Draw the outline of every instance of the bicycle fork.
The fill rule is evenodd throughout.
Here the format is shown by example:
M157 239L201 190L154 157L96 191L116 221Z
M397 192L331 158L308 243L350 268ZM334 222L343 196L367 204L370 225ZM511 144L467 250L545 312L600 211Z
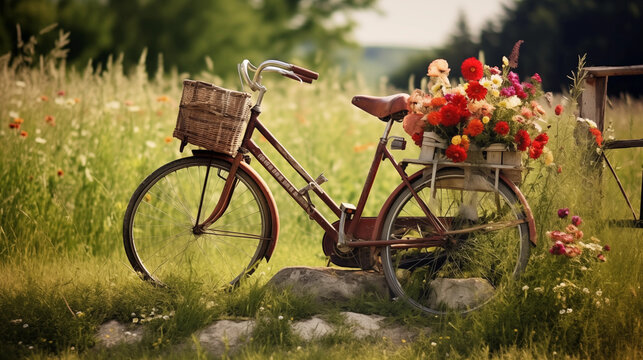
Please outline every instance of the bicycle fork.
M193 229L193 233L197 235L203 234L206 229L217 221L226 211L235 189L237 182L236 175L239 165L244 156L240 153L235 156L234 161L233 161L217 204L208 218L201 223L199 223L208 181L210 169L210 167L207 168L199 205L195 226Z

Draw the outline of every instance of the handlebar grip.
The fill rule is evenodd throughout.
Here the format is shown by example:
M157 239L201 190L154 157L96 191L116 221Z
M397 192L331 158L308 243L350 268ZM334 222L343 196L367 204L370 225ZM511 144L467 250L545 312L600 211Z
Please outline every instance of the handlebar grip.
M319 74L313 71L300 67L296 65L292 65L292 69L291 70L298 75L306 77L312 80L317 80L319 76Z
M310 78L300 74L295 75L287 73L282 73L282 76L287 77L291 79L304 82L310 84L312 83L313 79Z

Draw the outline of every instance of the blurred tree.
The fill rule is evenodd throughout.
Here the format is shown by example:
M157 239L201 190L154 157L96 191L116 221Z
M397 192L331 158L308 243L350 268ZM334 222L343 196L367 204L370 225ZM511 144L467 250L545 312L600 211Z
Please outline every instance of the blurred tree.
M523 78L537 72L542 76L545 89L559 91L567 88L568 84L566 77L577 64L578 56L587 53L587 65L624 65L643 64L643 48L639 44L643 43L643 0L517 0L504 7L504 14L499 17L499 21L487 24L481 32L479 41L473 42L471 46L463 46L452 39L445 47L435 50L435 56L425 60L424 68L433 57L445 57L454 69L463 60L471 56L477 56L479 50L483 50L488 64L499 64L503 55L509 55L514 43L519 40L526 40L520 50L518 71ZM643 93L643 83L626 78L610 78L610 90ZM396 86L406 87L406 80L397 80ZM455 34L461 33L460 24ZM402 79L402 73L395 78Z
M322 60L345 41L354 24L346 14L349 10L369 7L377 0L243 0L237 1L209 0L0 0L0 54L15 50L16 23L21 24L25 36L36 34L42 27L58 21L61 28L71 32L70 62L84 64L91 58L103 62L109 54L123 52L126 66L135 64L144 48L148 48L148 70L156 69L157 53L163 53L165 63L182 71L196 72L205 68L205 56L212 58L215 72L223 74L235 71L235 66L243 57L258 61L269 57L288 58L296 55L305 60ZM343 21L333 21L340 17Z

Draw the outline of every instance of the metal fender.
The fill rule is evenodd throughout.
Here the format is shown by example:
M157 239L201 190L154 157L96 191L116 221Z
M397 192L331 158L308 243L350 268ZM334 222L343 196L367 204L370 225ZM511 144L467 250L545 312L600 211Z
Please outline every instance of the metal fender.
M265 256L267 262L269 261L274 250L278 239L280 225L277 206L274 197L266 183L256 171L245 162L241 160L239 167L251 177L256 182L266 199L270 210L271 221L272 225L271 232L271 242ZM235 159L228 155L205 150L193 150L193 154L196 156L205 156L223 160L232 163Z
M516 195L523 208L527 221L531 241L534 246L537 245L537 234L534 217L530 207L525 197L518 187L512 182L507 179L504 175L500 174L500 178ZM402 182L390 195L383 205L377 217L371 237L372 240L376 240L380 238L385 218L397 196L403 191L406 185ZM409 176L409 182L412 184L419 178L423 177L423 169L422 169Z

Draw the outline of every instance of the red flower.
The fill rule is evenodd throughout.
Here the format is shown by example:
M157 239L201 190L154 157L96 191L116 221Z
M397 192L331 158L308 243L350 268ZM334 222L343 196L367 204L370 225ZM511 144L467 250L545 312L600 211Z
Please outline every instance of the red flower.
M542 80L539 74L537 73L536 73L530 78L533 80L538 83L541 83L542 81Z
M500 135L504 135L503 136L509 133L509 127L506 121L501 121L497 123L494 128L494 131Z
M542 154L544 145L542 145L542 143L534 141L530 147L529 148L529 157L533 159L538 159Z
M441 122L443 126L452 126L456 125L460 122L461 116L460 112L457 106L453 104L447 104L440 109Z
M20 137L21 136L25 138L29 135L28 134L27 131L23 131L20 133Z
M64 174L63 170L62 169L58 169L57 171L57 175L59 176L63 176Z
M601 131L596 128L590 128L589 130L595 138L595 140L598 146L602 146L603 137L602 136Z
M421 146L422 145L423 135L422 133L415 133L412 135L412 139L417 146Z
M464 78L469 81L474 80L476 81L481 79L483 76L483 67L481 62L475 58L472 57L467 59L462 63L461 68L462 73Z
M480 134L484 129L484 124L478 119L472 119L464 129L463 132L464 134L469 136L474 137Z
M550 253L554 255L562 255L566 253L566 249L564 245L561 241L556 241L554 245L549 250Z
M461 114L461 116L467 116L469 115L468 106L468 101L466 97L460 94L456 94L452 95L449 102L458 108Z
M470 99L477 100L483 100L485 97L487 93L487 89L483 86L477 81L469 81L469 85L466 90L466 93Z
M520 129L516 134L514 138L517 145L518 150L521 151L525 151L530 146L531 142L529 135L526 130Z
M562 105L557 105L555 108L555 113L556 115L560 115L563 111L564 109Z
M467 159L467 155L466 151L462 146L456 145L451 144L447 149L445 153L446 156L454 162L462 162Z
M9 124L9 128L14 129L19 129L20 127L20 123L12 122L10 123Z
M604 244L603 250L606 251L611 251L611 247L610 246L606 244L605 246Z
M441 124L442 120L441 112L439 111L432 111L434 112L430 112L427 116L428 123L431 125L436 126L440 124Z
M545 133L540 133L534 140L535 142L539 142L543 144L543 146L546 145L549 139L548 135Z

